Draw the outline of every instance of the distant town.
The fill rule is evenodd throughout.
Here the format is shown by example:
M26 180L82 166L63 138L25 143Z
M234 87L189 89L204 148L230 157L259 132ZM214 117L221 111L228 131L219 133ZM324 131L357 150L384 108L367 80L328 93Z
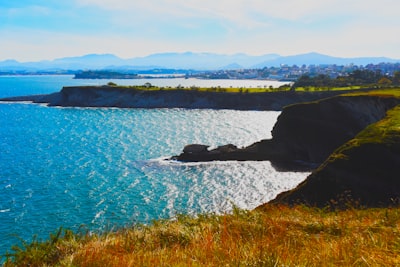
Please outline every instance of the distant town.
M364 71L365 70L379 73L384 76L394 76L394 73L400 71L400 63L381 63L379 64L369 64L365 66L352 64L348 65L304 65L300 66L294 65L290 66L286 65L282 65L279 67L267 67L260 69L225 70L211 71L190 74L187 76L191 77L209 79L265 79L283 81L297 81L301 76L306 75L313 77L324 75L333 79L341 76L345 76L358 70Z
M0 75L75 75L75 79L132 79L155 78L184 78L213 79L251 79L266 80L289 81L296 81L304 75L311 77L315 77L320 75L324 75L332 79L343 76L347 76L355 71L371 71L384 76L392 77L396 72L400 72L400 63L379 63L379 64L357 65L353 64L345 65L326 64L322 65L282 65L278 67L267 67L256 69L209 70L204 71L181 69L156 69L137 71L139 70L125 70L121 69L115 70L110 69L94 70L60 70L38 71L15 70L13 71L0 71Z

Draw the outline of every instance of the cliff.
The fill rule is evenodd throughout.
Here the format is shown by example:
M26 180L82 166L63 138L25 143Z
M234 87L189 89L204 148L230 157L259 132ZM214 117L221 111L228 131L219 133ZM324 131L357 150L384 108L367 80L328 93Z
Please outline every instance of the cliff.
M399 99L392 97L380 97L364 95L365 96L339 96L309 103L297 104L285 107L278 119L272 131L273 141L281 152L282 157L290 161L303 161L319 165L337 148L352 138L370 124L380 120L385 117L387 111L400 103Z
M369 126L361 132L357 136L338 148L323 164L295 189L280 194L272 203L280 203L293 204L301 203L321 207L329 206L338 207L345 207L349 205L374 207L400 205L400 106L390 110L385 118Z
M247 110L282 110L283 107L290 104L311 101L340 94L346 91L297 92L286 91L282 92L248 93L215 92L211 89L207 91L183 89L166 89L164 90L159 88L139 89L135 87L111 86L76 86L74 87L63 87L60 92L47 95L43 95L14 97L0 99L0 101L31 101L37 103L46 103L51 106L78 107L109 107L132 108L178 108L201 109L224 109Z
M65 87L58 93L47 95L22 97L3 99L9 101L30 101L57 106L147 108L195 108L280 110L283 106L296 102L309 102L285 106L272 131L272 139L260 141L244 148L239 148L231 144L208 150L207 146L198 144L186 146L181 154L171 159L187 161L236 160L270 160L278 170L316 170L301 184L295 189L281 194L271 203L301 203L318 206L334 205L351 200L366 206L390 205L398 203L400 198L400 184L397 176L400 171L400 107L394 108L400 104L399 91L382 90L377 93L335 96L316 101L312 100L337 94L340 92L312 92L239 93L207 92L196 90L142 90L126 87L112 87L108 86L90 87Z
M400 100L394 97L360 96L347 96L343 95L307 103L290 105L284 108L273 129L271 140L262 140L246 148L237 148L231 145L228 151L225 145L212 150L192 151L186 151L172 159L188 161L233 160L269 160L278 170L311 170L319 166L337 148L352 138L367 126L385 117L387 111L400 103Z

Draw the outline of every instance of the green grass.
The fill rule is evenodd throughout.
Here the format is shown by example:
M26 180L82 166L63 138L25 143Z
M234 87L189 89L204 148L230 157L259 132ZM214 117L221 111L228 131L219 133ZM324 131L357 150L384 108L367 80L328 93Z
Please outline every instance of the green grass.
M400 262L400 208L370 209L363 210L351 209L344 211L330 211L302 206L289 207L285 206L266 205L260 209L252 211L236 210L230 215L201 215L196 218L188 216L179 216L174 220L157 221L148 226L140 225L100 235L74 235L69 232L60 231L48 241L26 244L20 249L15 250L15 254L8 257L5 266L398 266Z
M169 87L147 86L143 85L135 86L127 86L112 84L107 85L113 87L129 89L143 90L148 91L155 91L182 90L189 91L212 92L242 93L260 93L281 92L285 92L294 90L289 86L282 86L278 88L266 87L251 88L243 87L198 87L194 86L188 87L184 87L180 86L176 87ZM378 86L358 86L336 87L315 87L310 86L306 87L300 87L294 88L295 92L313 92L336 91L350 91L354 90L354 93L349 94L362 94L364 93L359 91L362 89L373 89L374 87L378 88ZM390 94L390 91L394 92L400 89L396 87L388 87L384 88L376 89L377 92L382 91L388 91L384 94Z
M108 84L107 86L124 89L132 89L148 91L163 91L180 90L189 91L212 92L216 92L239 93L262 93L273 92L286 91L290 91L290 86L283 86L278 88L266 87L259 87L255 88L245 87L198 87L194 86L188 87L184 87L180 86L176 87L169 87L147 86L143 85L135 86L128 86L112 84Z
M375 123L368 126L355 137L349 144L351 146L359 145L367 143L384 143L389 144L393 142L400 142L400 105L392 109L387 112L386 117L379 121ZM400 98L400 88L390 88L392 89L377 90L364 93L353 93L345 94L345 96L357 96L364 95L380 97L393 97Z
M348 157L343 154L347 151L350 150L354 147L372 143L389 145L393 143L400 142L400 105L388 111L386 116L381 120L368 126L350 141L338 148L335 152L330 155L329 160L331 162L340 159L344 159ZM353 92L344 94L341 96L361 96L390 97L400 98L400 88L395 88L379 89L366 92Z
M360 146L364 144L383 144L386 146L391 146L392 144L396 144L400 142L400 105L387 112L387 116L383 119L375 123L368 126L355 137L346 144L340 148L331 155L331 158L338 158L343 157L342 153L356 146Z
M341 91L354 90L365 89L370 87L356 86L338 87L320 87L308 86L306 87L297 87L296 86L295 91L300 92L311 92L330 91Z
M355 138L361 142L371 142L373 138L375 142L380 142L378 143L386 142L390 142L394 138L400 138L400 106L398 106L393 109L388 111L386 117L380 121L374 124L369 126L359 135ZM379 140L375 140L378 135Z
M400 87L390 87L386 88L382 88L365 92L357 92L357 91L344 94L342 95L345 96L362 96L366 95L368 96L387 97L400 97Z

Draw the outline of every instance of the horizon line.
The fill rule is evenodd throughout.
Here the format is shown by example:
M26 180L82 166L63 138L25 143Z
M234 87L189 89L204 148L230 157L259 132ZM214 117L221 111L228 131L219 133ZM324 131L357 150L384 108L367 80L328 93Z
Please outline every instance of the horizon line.
M383 58L393 60L400 61L400 59L394 58L387 56L382 55L380 56L344 56L335 56L328 54L313 51L302 53L284 55L277 53L265 53L256 55L254 54L249 54L245 52L240 52L225 54L226 53L206 52L199 52L187 51L183 52L175 51L169 51L165 52L159 52L151 53L146 55L129 57L121 57L114 53L90 53L78 55L64 56L57 57L50 59L44 59L23 61L15 58L10 58L0 59L0 62L9 61L15 61L19 63L48 62L49 62L61 59L74 58L80 58L88 56L112 56L122 60L129 60L150 57L150 56L159 55L175 54L179 55L190 54L206 54L220 56L229 56L242 55L250 57L255 57L270 56L275 55L278 57L287 57L307 55L319 55L324 56L341 59L351 59L374 58Z

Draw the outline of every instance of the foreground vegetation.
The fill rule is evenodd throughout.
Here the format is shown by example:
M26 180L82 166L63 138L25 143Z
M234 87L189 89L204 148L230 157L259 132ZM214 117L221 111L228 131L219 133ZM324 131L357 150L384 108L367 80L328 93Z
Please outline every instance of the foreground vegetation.
M366 209L350 209L343 211L331 211L301 206L290 207L284 206L267 205L260 209L253 211L236 210L230 215L201 215L196 218L180 215L176 220L154 222L151 226L140 225L114 232L101 235L75 234L70 231L61 230L47 241L35 241L29 244L23 244L22 248L14 248L14 254L8 256L5 266L396 266L400 265L400 208Z

